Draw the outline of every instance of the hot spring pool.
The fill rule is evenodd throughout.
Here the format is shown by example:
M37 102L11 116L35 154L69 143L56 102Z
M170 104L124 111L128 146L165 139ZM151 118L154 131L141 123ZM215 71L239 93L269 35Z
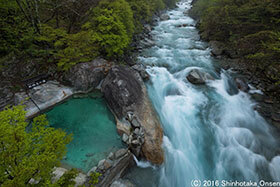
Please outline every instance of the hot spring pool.
M67 147L67 153L66 157L62 162L63 164L80 169L85 172L89 170L98 163L98 161L106 157L111 152L123 147L121 139L117 133L115 125L114 117L106 105L105 101L102 97L94 98L87 97L76 99L72 98L64 103L54 107L54 108L46 113L49 121L52 127L64 129L68 133L73 133L73 139Z

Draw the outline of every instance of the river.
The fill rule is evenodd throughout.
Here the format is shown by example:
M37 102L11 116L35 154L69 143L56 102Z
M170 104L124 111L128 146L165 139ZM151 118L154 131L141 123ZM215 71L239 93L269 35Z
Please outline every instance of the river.
M256 103L250 99L250 95L240 91L236 94L232 94L232 79L230 75L230 70L226 71L221 69L218 72L213 58L207 45L199 39L198 31L195 27L195 21L184 12L191 8L191 0L179 2L177 8L167 12L171 19L164 21L159 21L151 33L156 44L152 47L145 50L139 57L139 61L146 65L151 80L147 83L148 92L156 110L159 114L164 132L163 146L165 151L165 162L161 167L156 169L157 177L156 182L152 185L163 187L186 187L191 186L194 179L218 181L221 185L222 180L233 181L251 181L256 182L260 180L271 181L280 181L280 155L280 149L279 140L275 131L254 109ZM186 78L191 69L199 69L209 73L216 79L199 86L191 84ZM182 23L187 25L179 27Z

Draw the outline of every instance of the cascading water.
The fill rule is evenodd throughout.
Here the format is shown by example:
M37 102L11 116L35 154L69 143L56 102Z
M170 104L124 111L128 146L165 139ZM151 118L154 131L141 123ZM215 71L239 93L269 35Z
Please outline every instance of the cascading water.
M196 22L184 13L191 8L191 0L187 0L177 4L178 8L166 13L170 16L169 20L159 22L152 32L156 45L144 51L139 58L140 62L144 63L150 76L150 81L147 85L149 94L161 120L164 131L164 138L163 145L165 152L165 162L161 167L157 186L180 187L190 186L193 179L205 180L252 181L258 182L259 180L274 181L280 180L280 169L279 142L273 133L273 129L266 122L254 109L255 103L251 100L249 95L243 92L232 94L231 79L229 73L223 70L217 73L212 63L214 59L212 59L207 44L199 40L198 32L194 26ZM208 81L206 85L197 86L190 83L186 78L191 69L203 69L217 79Z

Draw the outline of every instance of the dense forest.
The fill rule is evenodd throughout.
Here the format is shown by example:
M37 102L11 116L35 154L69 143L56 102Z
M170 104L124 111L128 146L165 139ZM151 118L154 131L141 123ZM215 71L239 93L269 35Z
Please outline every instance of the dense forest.
M0 12L1 16L0 21L0 64L11 59L21 59L21 61L29 61L30 59L44 65L52 63L57 64L58 70L66 70L73 65L80 62L86 62L98 56L110 58L115 58L121 56L127 49L128 51L134 35L141 32L143 24L152 20L152 15L165 8L175 6L176 0L92 0L81 0L77 1L61 0L48 0L44 1L32 0L0 0Z
M132 49L131 45L136 35L142 32L144 24L152 22L153 15L167 8L174 7L177 0L0 0L0 54L1 88L5 88L12 81L13 90L16 84L9 76L18 76L20 80L34 75L27 74L21 78L22 68L34 63L39 67L49 68L55 66L57 71L65 71L77 63L90 61L99 56L112 60L116 60ZM26 118L25 106L19 105L11 108L7 107L0 113L0 182L0 186L29 186L33 179L34 186L74 186L73 178L79 173L74 169L68 171L56 182L52 181L54 167L60 165L60 161L66 155L66 145L71 141L72 137L64 132L50 127L45 115L34 118L33 122L29 122ZM98 183L98 173L93 175L89 182L92 185ZM10 66L16 67L16 72L10 72ZM1 97L6 95L4 91Z
M263 74L274 84L280 84L280 72L279 74L280 65L280 5L279 1L271 0L197 0L193 2L193 8L191 12L192 16L200 19L199 26L203 38L209 41L218 41L224 43L228 49L235 51L227 55L231 58L241 58L246 63Z

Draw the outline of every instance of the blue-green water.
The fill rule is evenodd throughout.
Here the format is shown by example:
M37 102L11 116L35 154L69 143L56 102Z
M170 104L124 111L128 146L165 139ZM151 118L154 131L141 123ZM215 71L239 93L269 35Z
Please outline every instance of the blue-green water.
M110 152L122 147L122 143L115 126L114 117L108 108L103 98L97 98L93 99L88 97L87 98L71 99L64 103L55 107L50 111L46 113L51 126L62 129L69 133L73 133L73 140L67 147L67 157L61 162L67 165L80 169L86 172L92 168L100 160L107 156Z

